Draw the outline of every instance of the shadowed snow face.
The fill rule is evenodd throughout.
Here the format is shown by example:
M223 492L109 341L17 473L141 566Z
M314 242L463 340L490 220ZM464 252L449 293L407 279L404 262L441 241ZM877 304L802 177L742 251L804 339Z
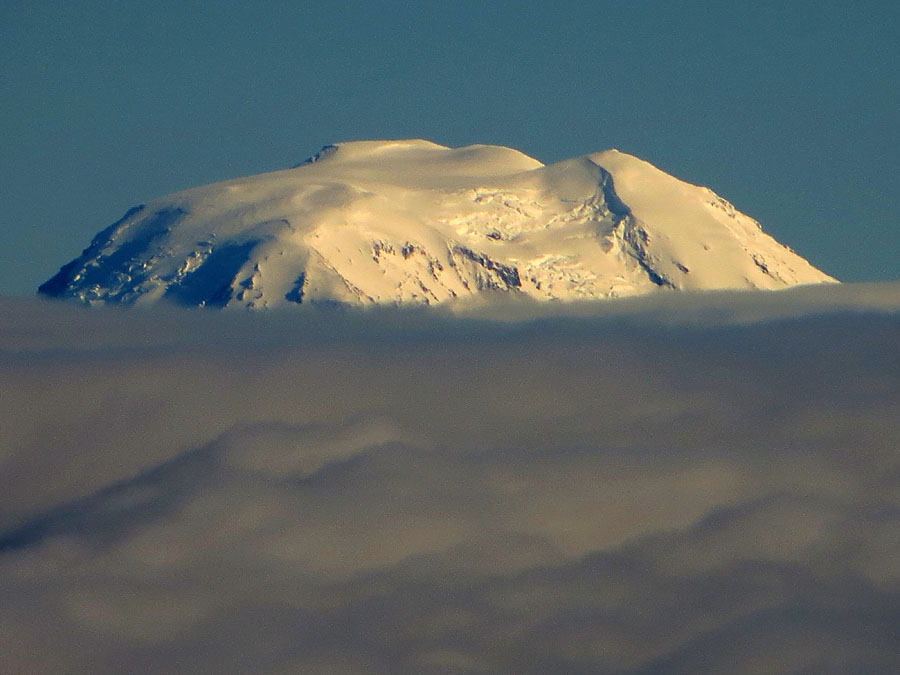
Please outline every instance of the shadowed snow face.
M305 313L269 316L86 312L63 306L4 300L0 329L0 591L0 669L9 672L551 673L898 672L900 628L900 374L898 314L863 308L885 290L844 287L760 298L686 300L661 314L649 305L625 305L528 322L490 323L415 313Z

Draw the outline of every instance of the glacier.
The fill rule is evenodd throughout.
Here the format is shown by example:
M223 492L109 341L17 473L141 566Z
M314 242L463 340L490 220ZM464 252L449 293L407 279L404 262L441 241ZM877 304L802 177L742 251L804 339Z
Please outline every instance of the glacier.
M451 149L425 140L357 141L325 146L321 152L294 168L220 182L175 193L130 209L121 219L98 234L84 252L38 288L42 295L75 299L87 304L147 304L162 300L186 306L265 308L323 303L359 305L458 304L506 293L541 301L620 298L669 291L744 289L771 290L837 281L762 231L761 225L707 188L688 184L629 154L613 149L547 165L514 149L484 144Z

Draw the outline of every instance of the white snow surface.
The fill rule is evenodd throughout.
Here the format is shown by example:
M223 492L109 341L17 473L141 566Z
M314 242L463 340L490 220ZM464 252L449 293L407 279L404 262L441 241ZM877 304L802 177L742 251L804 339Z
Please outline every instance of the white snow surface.
M164 298L185 305L262 308L308 303L392 304L460 302L493 292L507 292L541 300L603 299L674 290L771 289L836 281L763 232L757 222L708 189L685 183L633 156L612 149L546 166L514 149L485 145L450 148L422 140L348 142L330 146L297 167L208 185L165 196L129 211L125 217L96 236L84 253L41 287L41 293L95 303L148 303Z

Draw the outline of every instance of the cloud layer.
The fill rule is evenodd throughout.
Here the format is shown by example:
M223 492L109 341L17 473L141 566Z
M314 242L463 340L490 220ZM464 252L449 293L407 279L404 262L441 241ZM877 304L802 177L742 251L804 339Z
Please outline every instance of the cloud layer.
M898 672L900 663L900 362L897 287L886 285L681 299L548 309L511 306L493 314L496 321L413 312L311 313L257 317L223 313L90 311L31 301L0 301L0 593L0 670L15 672L539 673Z

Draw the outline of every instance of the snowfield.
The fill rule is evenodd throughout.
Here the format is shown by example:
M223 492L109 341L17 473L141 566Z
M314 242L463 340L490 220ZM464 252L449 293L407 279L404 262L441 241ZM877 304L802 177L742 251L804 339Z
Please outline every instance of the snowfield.
M163 299L189 306L265 308L330 301L354 305L465 302L485 293L505 292L540 300L612 299L669 290L771 289L836 281L761 231L759 224L708 189L684 183L637 158L612 149L547 166L511 148L481 145L450 149L424 140L351 142L330 146L298 167L182 191L131 209L122 219L97 235L84 253L39 288L44 295L75 298L87 303L148 303Z

